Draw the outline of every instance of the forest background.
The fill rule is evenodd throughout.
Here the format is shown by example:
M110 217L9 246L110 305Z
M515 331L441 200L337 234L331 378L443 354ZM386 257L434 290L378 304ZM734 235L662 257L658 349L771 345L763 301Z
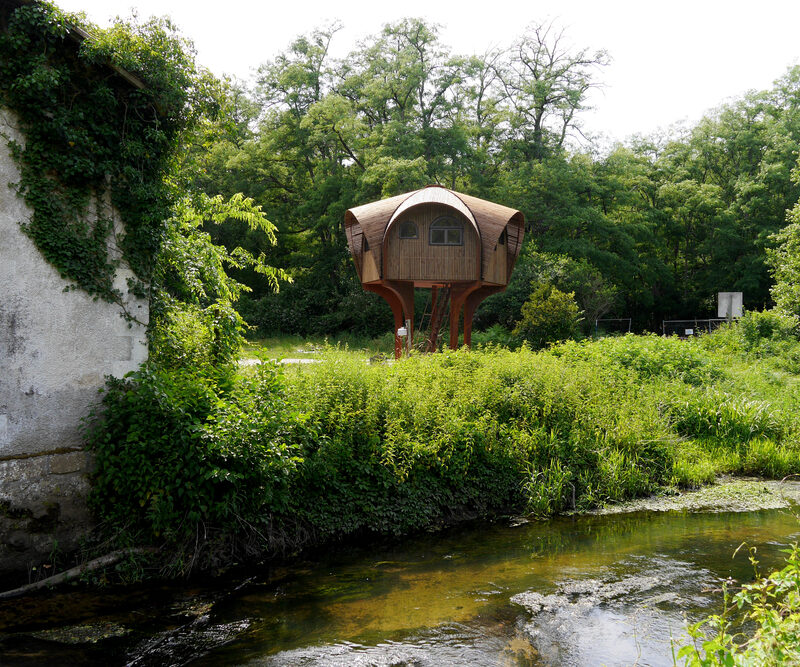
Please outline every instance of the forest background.
M557 25L532 25L514 42L481 56L455 56L440 42L436 27L417 18L390 24L341 60L328 55L337 30L336 24L295 39L285 51L259 68L254 86L224 81L224 114L205 124L187 160L190 187L228 197L240 192L256 201L276 227L277 245L244 221L207 227L214 240L230 249L240 246L274 266L283 267L294 278L277 292L255 270L235 270L233 276L251 289L240 298L238 310L262 334L332 335L345 331L374 337L391 329L391 313L379 298L362 291L349 256L343 229L344 212L350 207L436 183L520 209L528 221L526 243L507 292L488 299L476 314L476 327L514 326L535 282L573 293L587 327L598 317L631 317L635 331L661 331L661 320L714 316L718 291L742 291L746 309L759 310L772 305L767 255L800 191L792 179L800 137L800 67L792 67L768 90L749 93L716 109L694 126L631 139L600 152L581 136L580 117L590 89L600 84L607 53L567 48Z

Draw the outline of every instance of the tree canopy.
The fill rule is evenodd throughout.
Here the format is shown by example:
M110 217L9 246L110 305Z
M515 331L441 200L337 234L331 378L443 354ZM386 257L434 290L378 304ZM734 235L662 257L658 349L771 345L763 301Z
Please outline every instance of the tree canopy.
M608 54L566 47L564 35L552 24L533 24L507 46L479 55L455 55L440 40L437 26L415 18L388 24L341 60L330 56L340 25L328 25L294 40L283 52L260 67L255 87L231 86L226 99L239 120L212 137L202 171L193 175L200 187L229 195L242 192L259 203L277 228L278 245L273 249L239 222L210 232L230 248L238 244L288 270L296 282L274 296L252 271L236 274L254 290L242 298L241 313L264 332L331 333L341 329L375 334L389 328L389 312L375 296L361 291L346 248L342 215L350 207L435 182L520 209L527 219L526 246L506 294L489 298L476 315L482 327L501 321L512 327L530 293L537 252L580 264L579 280L551 284L574 293L586 315L632 317L635 329L659 329L661 319L712 316L718 291L743 291L747 309L771 306L773 278L766 258L798 197L798 185L790 177L800 139L800 67L791 68L767 91L753 92L713 110L693 128L673 130L665 136L635 137L600 154L581 133L581 112L586 108L588 90L599 85Z
M110 60L144 78L171 134L158 170L165 178L148 180L168 209L176 211L170 230L188 232L191 226L179 221L187 210L204 211L217 193L232 206L223 223L206 215L193 232L228 250L227 271L242 286L237 312L264 333L381 333L390 327L390 312L376 296L362 291L347 250L343 226L344 212L350 207L435 182L522 210L527 222L526 244L506 293L489 298L477 313L476 324L514 326L535 282L573 293L589 325L594 317L632 317L635 329L659 329L661 319L712 316L717 291L742 291L747 309L783 304L794 287L791 269L800 185L792 176L800 143L800 67L789 68L769 90L751 92L708 113L697 125L650 137L634 137L600 152L580 131L589 90L601 84L607 53L567 46L564 34L554 24L532 24L506 45L479 55L454 54L440 39L438 27L419 19L402 19L360 42L345 58L333 58L330 47L342 26L334 23L295 38L282 52L259 67L254 83L215 79L195 64L192 46L167 21L119 22L85 47L90 61ZM242 205L275 223L274 238L233 210ZM282 266L293 279L276 295L274 279L264 266ZM143 277L162 275L151 257ZM128 145L140 151L144 140L126 133ZM163 242L163 227L150 245ZM69 165L81 155L66 152ZM123 208L137 202L116 198ZM135 182L121 173L120 182Z

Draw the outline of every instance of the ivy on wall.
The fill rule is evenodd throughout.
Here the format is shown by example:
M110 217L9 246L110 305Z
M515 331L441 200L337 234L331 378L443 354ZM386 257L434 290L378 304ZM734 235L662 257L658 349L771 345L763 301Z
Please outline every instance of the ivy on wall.
M96 298L122 305L122 295L112 284L121 256L137 277L128 287L143 297L176 195L178 151L183 133L214 105L195 67L190 45L176 35L170 22L157 18L140 25L119 22L109 30L92 30L92 37L75 27L80 20L44 2L0 10L0 104L14 111L25 139L23 145L5 137L22 175L16 186L33 213L23 227L46 259L71 283ZM125 233L115 234L110 204L118 211ZM137 86L137 77L146 83Z

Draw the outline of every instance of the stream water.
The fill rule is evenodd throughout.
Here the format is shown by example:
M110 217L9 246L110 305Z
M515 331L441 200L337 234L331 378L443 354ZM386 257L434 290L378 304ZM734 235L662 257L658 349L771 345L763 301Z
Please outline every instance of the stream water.
M721 609L720 583L728 576L745 582L754 576L746 548L733 555L741 542L756 547L764 570L781 563L780 549L800 538L800 524L790 512L774 510L758 512L697 514L674 512L575 517L523 523L472 525L392 543L385 542L336 549L290 566L248 573L248 578L218 580L207 584L85 592L81 590L0 603L0 665L246 665L283 666L572 665L672 665L671 640L685 636L685 623Z

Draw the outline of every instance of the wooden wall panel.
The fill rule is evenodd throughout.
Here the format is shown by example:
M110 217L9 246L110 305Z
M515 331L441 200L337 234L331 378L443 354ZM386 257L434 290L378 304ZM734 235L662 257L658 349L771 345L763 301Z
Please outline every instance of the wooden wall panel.
M378 270L372 251L365 251L363 254L363 263L362 276L361 278L362 282L371 282L379 280L380 276Z
M390 228L386 237L383 279L412 280L459 281L480 279L480 241L472 225L466 218L449 207L438 204L424 204L410 209L397 218ZM452 216L464 222L463 246L429 245L429 232L431 223L442 215ZM399 239L399 226L405 221L412 221L417 224L418 234L417 239Z
M486 266L483 281L489 283L503 285L507 283L507 266L508 252L507 245L502 245L498 244L492 253Z

